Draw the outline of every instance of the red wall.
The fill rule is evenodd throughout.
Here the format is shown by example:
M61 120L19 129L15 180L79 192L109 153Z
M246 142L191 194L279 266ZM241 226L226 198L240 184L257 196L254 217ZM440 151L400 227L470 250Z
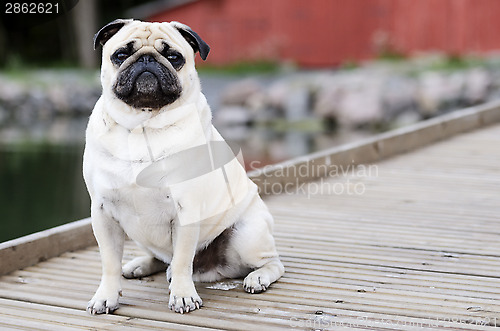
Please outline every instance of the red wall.
M150 21L180 21L190 26L202 36L212 48L208 61L213 64L223 64L245 60L290 60L302 66L315 67L338 65L343 62L372 58L378 55L383 47L408 55L421 51L442 51L453 55L500 50L500 0L223 0L200 0L150 17Z

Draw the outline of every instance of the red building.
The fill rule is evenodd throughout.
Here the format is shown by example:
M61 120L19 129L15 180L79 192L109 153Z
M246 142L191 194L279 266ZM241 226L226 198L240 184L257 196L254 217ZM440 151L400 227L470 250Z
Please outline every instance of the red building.
M266 60L291 61L305 67L317 67L334 66L344 62L373 58L387 51L408 55L423 51L439 51L455 55L474 53L483 53L500 49L500 0L196 0L159 1L136 11L138 17L152 21L179 21L189 25L203 37L213 48L208 60L211 64L221 64L249 60Z

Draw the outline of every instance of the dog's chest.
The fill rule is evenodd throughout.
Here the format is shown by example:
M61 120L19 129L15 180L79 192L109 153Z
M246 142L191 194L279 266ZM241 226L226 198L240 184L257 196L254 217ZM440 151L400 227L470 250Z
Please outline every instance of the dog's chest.
M104 195L104 201L103 205L104 211L113 216L119 223L129 237L144 246L153 250L161 249L163 251L171 249L171 236L173 221L176 214L176 207L168 189L154 188L144 188L133 185L130 186L112 190Z

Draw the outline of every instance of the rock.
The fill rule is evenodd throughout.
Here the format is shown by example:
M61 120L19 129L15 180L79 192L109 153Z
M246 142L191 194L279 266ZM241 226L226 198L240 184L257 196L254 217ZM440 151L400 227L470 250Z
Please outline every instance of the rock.
M11 101L21 99L25 93L25 89L19 84L16 82L7 79L3 77L0 77L0 100L8 102Z
M250 98L256 94L261 92L262 88L258 81L252 78L248 78L234 83L230 85L225 89L221 93L221 105L233 105L244 106L248 104Z
M428 117L435 115L447 97L446 85L447 81L443 73L432 72L425 72L419 75L418 80L417 96L416 100L423 116Z
M0 127L4 125L4 124L8 122L9 118L9 113L5 108L0 105Z
M68 90L63 88L62 86L54 86L54 87L48 90L47 93L48 98L49 98L54 105L55 111L58 113L67 113L71 108L69 102L68 94Z
M412 111L406 111L404 112L399 114L393 118L391 120L392 127L396 128L405 126L419 122L422 119L418 112Z
M454 72L446 76L446 83L443 87L444 91L444 96L443 100L445 108L457 108L461 103L463 99L464 86L466 82L466 78L463 72Z
M81 78L78 71L74 72L53 72L37 71L32 73L22 82L10 79L4 76L0 76L0 104L7 112L11 113L15 119L19 119L23 123L29 123L38 119L48 119L60 113L78 115L89 115L101 93L101 89L97 82L90 83Z
M246 124L250 123L253 119L250 112L248 108L240 106L224 106L216 111L214 114L214 124L222 126L228 126Z
M300 86L295 86L289 89L288 94L285 100L284 109L286 119L291 122L303 120L308 117L309 110L309 106L310 94L306 87Z
M465 86L463 94L464 100L469 104L475 104L486 101L489 91L489 89L492 83L492 80L489 74L485 69L481 68L476 68L468 71L466 74Z
M391 76L386 80L382 90L382 98L384 113L384 121L388 122L402 114L416 111L416 107L417 85L414 79L408 77L398 76Z
M334 110L334 114L339 124L349 127L354 128L380 121L383 117L382 98L382 91L383 79L356 74L355 76L350 77L342 87L342 92L338 103Z
M266 102L268 107L282 113L284 112L285 106L287 100L289 88L289 82L283 80L279 80L273 83L267 90L266 95Z
M78 114L83 115L90 114L90 113L101 94L101 90L98 88L83 88L77 91L76 90L72 91L68 91L68 104L69 110Z
M337 110L343 96L344 90L337 79L331 78L324 78L318 82L319 87L318 88L316 94L313 112L315 115L324 118L332 118L336 117Z

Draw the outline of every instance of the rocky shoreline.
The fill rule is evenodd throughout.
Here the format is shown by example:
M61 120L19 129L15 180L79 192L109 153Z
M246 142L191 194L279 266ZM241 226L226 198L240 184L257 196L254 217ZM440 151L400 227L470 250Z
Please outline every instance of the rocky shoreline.
M493 60L457 68L447 68L432 62L440 59L428 59L422 64L417 61L400 63L374 62L355 69L311 72L296 72L285 74L270 81L252 77L235 82L221 92L220 106L215 114L216 122L222 125L228 125L271 121L277 118L284 118L289 121L299 121L309 118L320 118L343 128L351 129L368 128L389 128L402 126L458 109L500 98L500 67L498 62Z
M0 75L0 127L11 124L22 125L27 125L61 116L88 116L101 93L101 89L96 72L85 72L78 70L63 70L51 71L41 70L22 74L18 77L12 77L8 75Z
M447 68L438 64L444 59L431 57L424 60L403 61L394 63L381 61L369 63L353 69L341 69L325 71L290 71L252 76L218 76L201 74L202 86L213 109L216 124L226 126L272 122L276 120L295 122L313 118L327 121L343 128L355 129L378 127L393 127L411 123L460 108L500 98L500 60L495 58L457 68ZM0 128L11 124L28 125L62 116L88 116L101 92L97 71L68 70L46 71L32 71L19 78L0 73Z

